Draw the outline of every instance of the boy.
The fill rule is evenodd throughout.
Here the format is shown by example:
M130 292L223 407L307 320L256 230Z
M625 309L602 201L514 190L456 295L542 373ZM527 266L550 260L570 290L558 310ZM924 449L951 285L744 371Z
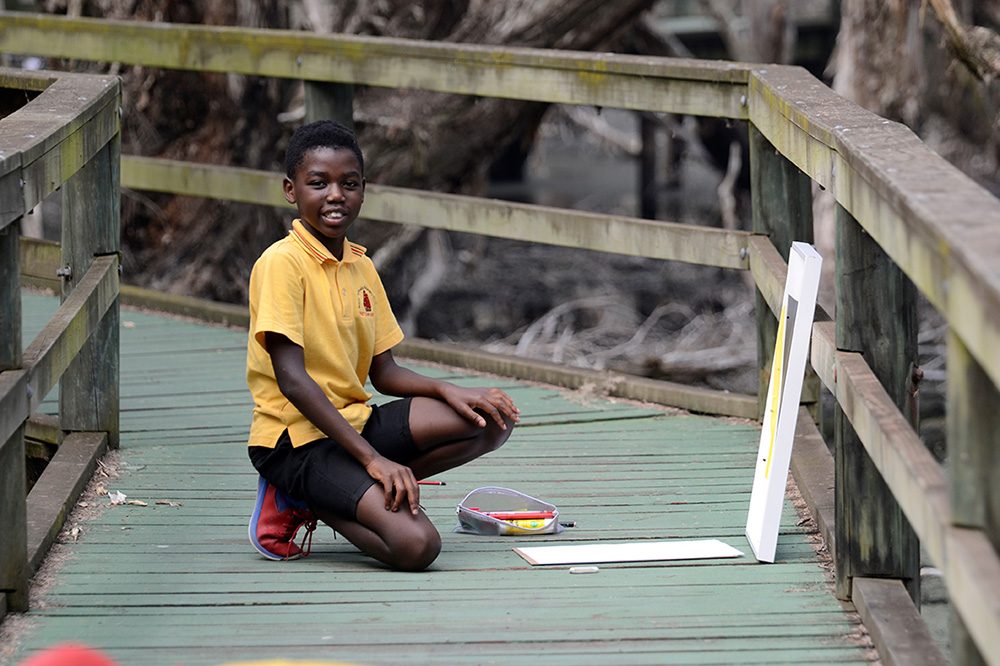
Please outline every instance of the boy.
M441 549L441 538L419 505L418 479L446 471L500 447L508 438L520 412L500 389L465 388L423 376L395 364L390 349L404 337L387 302L383 286L364 248L347 241L346 234L361 211L365 187L363 156L352 131L329 120L300 127L291 137L286 154L285 197L300 213L288 236L269 247L256 262L251 277L247 378L255 403L249 442L249 457L260 474L257 499L249 527L251 542L262 555L271 559L291 559L306 553L292 541L298 529L306 527L308 539L319 518L373 558L399 570L422 570L431 564ZM369 406L365 383L369 377L376 391L404 398L379 406Z

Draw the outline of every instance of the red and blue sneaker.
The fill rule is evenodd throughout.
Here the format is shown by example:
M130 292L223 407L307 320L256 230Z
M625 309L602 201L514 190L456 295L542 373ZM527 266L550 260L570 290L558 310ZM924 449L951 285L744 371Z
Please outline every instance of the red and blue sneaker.
M310 554L312 534L317 525L317 518L308 508L305 503L293 500L260 477L258 484L256 503L249 524L249 538L256 550L265 557L272 560L292 560ZM292 542L296 535L303 526L307 530L302 542L305 549Z

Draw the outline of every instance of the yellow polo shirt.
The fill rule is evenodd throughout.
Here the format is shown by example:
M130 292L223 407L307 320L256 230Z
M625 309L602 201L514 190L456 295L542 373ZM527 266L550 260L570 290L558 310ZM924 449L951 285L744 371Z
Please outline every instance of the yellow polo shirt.
M295 408L280 391L265 344L265 332L279 333L303 348L306 370L348 422L360 433L372 411L365 386L373 357L391 348L404 338L392 312L379 276L363 247L346 241L342 261L336 260L299 220L295 220L288 236L269 247L256 262L251 274L249 295L250 321L247 362L247 381L255 403L248 445L273 448L282 432L287 428L293 446L300 446L327 436Z

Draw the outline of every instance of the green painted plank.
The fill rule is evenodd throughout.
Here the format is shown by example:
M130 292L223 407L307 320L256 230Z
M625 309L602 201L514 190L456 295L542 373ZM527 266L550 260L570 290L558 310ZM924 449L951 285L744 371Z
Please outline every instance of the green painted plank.
M757 565L750 557L714 561L602 565L599 575L571 576L564 567L531 567L511 550L515 545L614 542L646 538L720 538L749 554L743 530L759 433L757 424L695 417L672 410L609 400L505 380L499 382L527 413L505 448L475 463L440 476L449 486L423 489L422 500L444 540L444 550L431 571L415 575L385 571L325 528L317 532L311 557L292 563L264 561L249 547L245 525L254 500L256 477L245 454L251 404L244 379L246 333L125 311L122 335L122 442L120 474L101 482L151 506L108 506L105 498L89 497L78 540L55 547L68 555L40 594L43 604L30 614L37 626L13 652L18 656L57 639L91 638L128 666L212 663L270 655L349 659L371 663L440 663L527 660L538 664L639 663L865 663L867 652L855 641L859 621L831 597L829 583L808 539L815 529L800 522L789 504L785 506L776 565ZM524 539L474 537L452 533L455 505L475 486L507 485L557 503L563 516L581 525L562 534ZM493 384L494 380L435 366L425 370L469 384ZM455 630L471 620L486 636ZM151 504L158 499L185 502L180 508ZM388 625L395 643L385 641Z
M649 641L639 646L624 644L610 651L600 643L573 643L569 652L559 645L496 645L476 646L474 653L478 663L499 664L518 662L543 663L539 656L544 648L544 663L572 666L602 666L616 664L631 666L663 666L666 653L670 655L669 663L674 665L731 663L750 664L810 664L867 663L860 648L831 648L823 645L815 649L788 653L771 649L739 651L737 663L725 655L707 657L698 652L674 651L670 642ZM469 664L470 652L464 645L441 649L381 646L377 651L371 648L281 647L266 656L307 661L331 661L386 666L397 664L409 666L414 663ZM131 666L174 666L180 662L188 666L217 666L224 663L259 660L262 655L260 650L221 649L208 652L201 648L178 647L169 651L169 655L143 649L113 651L112 656Z
M478 631L468 633L480 636L463 640L468 644L494 642L493 634L517 634L517 640L527 642L544 641L550 638L553 613L558 613L562 641L578 638L625 641L666 640L689 646L700 643L701 649L736 650L741 642L748 647L780 640L787 648L802 648L820 641L844 637L852 628L846 623L836 626L790 623L782 627L739 627L711 628L673 627L666 621L645 621L639 616L621 618L620 622L606 623L597 629L573 630L571 622L588 620L585 616L567 615L567 607L545 608L547 614L520 615L514 620L507 611L499 611L501 617L477 617L475 625ZM273 631L263 631L263 623L240 626L221 634L217 625L192 625L188 623L158 623L155 629L138 634L123 631L113 622L97 623L96 630L101 631L109 647L169 649L176 641L176 636L183 631L186 645L209 648L224 647L273 647L280 644L274 633L280 630L280 640L308 644L329 633L332 624L342 619L335 616L324 622L318 619L312 623L288 623L272 627ZM385 628L380 622L392 621L396 632L404 634L420 633L420 640L414 643L439 643L462 638L457 628L469 619L460 615L438 615L441 607L432 604L424 609L405 609L411 613L434 615L436 622L430 626L420 622L406 622L378 610L361 611L358 619L352 621L351 635L329 640L326 645L347 645L384 640ZM52 622L55 641L70 641L75 633L75 627L65 622Z

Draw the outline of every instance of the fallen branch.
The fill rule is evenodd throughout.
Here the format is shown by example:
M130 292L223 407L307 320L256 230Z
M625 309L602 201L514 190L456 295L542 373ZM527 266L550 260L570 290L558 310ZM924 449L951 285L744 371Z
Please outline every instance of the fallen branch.
M597 112L591 109L572 105L563 105L558 108L567 119L595 136L608 147L634 157L639 155L641 151L641 141L636 137L617 129L600 116Z

